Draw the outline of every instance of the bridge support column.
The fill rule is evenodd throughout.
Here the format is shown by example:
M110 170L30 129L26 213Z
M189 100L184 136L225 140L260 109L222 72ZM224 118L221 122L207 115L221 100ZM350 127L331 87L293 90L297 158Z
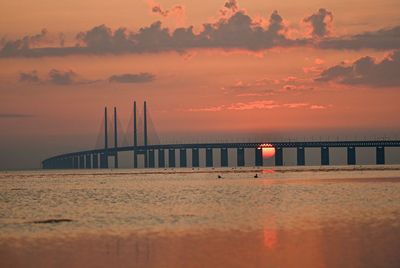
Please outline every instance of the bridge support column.
M158 152L158 167L161 168L165 168L165 153L164 149L159 149Z
M106 162L108 162L108 158L107 160L106 155L105 153L101 153L100 156L100 168L105 169L103 168L107 168Z
M172 168L176 167L175 154L175 149L169 149L168 152L168 163L170 168Z
M245 166L245 152L244 148L237 148L237 166L240 167Z
M199 167L199 149L197 148L193 148L192 151L192 167Z
M138 168L138 156L136 150L134 150L133 154L134 168Z
M347 164L350 165L355 165L356 163L356 152L355 147L347 147Z
M67 158L66 159L66 168L71 169L72 167L72 159L73 158L69 157Z
M275 150L275 166L283 166L283 149L280 147L276 147Z
M329 165L329 147L321 147L321 165Z
M148 151L149 161L149 168L155 168L155 153L153 149L151 149Z
M255 149L255 166L263 166L263 161L262 148L260 147L256 148Z
M221 167L228 167L228 149L226 148L221 148Z
M79 158L77 156L73 156L73 167L74 169L78 169L79 167Z
M114 153L114 168L117 168L115 169L119 168L118 153L116 150Z
M385 151L383 146L379 146L377 147L376 148L376 164L381 165L385 164Z
M213 153L212 148L206 148L206 167L213 167Z
M96 169L99 167L98 158L98 154L96 153L92 155L92 166L95 170Z
M85 159L86 168L89 169L93 168L92 167L92 163L91 154L86 154Z
M305 148L303 147L297 147L297 165L302 166L306 165L305 164Z
M67 167L66 163L66 159L64 157L62 160L61 158L60 164L61 162L61 167L62 169L66 169L66 165Z
M180 167L187 167L187 153L186 149L181 149L179 150L180 154Z
M85 162L84 155L80 155L79 158L79 168L81 169L85 168Z

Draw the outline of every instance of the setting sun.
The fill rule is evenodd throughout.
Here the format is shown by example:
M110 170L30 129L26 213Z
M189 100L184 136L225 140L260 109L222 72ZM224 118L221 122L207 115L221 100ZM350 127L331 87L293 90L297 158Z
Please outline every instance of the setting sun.
M275 154L275 148L270 144L263 144L259 146L262 148L262 152L263 158L270 158L274 156Z

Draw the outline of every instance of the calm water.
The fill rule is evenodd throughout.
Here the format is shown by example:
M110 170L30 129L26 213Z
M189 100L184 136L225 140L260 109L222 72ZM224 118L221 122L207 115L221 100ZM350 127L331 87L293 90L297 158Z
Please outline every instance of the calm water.
M48 247L70 248L72 253L84 248L91 248L84 257L86 265L91 262L89 256L105 259L93 267L101 264L143 267L255 267L267 264L290 267L300 266L331 267L361 267L378 264L383 267L396 267L400 262L397 252L400 245L400 166L389 166L387 170L337 167L323 168L286 168L270 170L254 169L200 169L152 170L146 173L128 170L103 171L99 170L16 172L0 172L0 257L4 265L27 266L25 262L17 262L13 250L19 247L21 258L42 266L52 267L55 262L37 263L39 259L32 256L32 249L38 250L36 254L58 259L57 266L63 264L67 267L73 264L59 261L64 256L59 251L48 254ZM110 259L100 253L106 244ZM187 255L196 256L196 261L182 257ZM231 253L243 247L233 258ZM207 256L221 252L210 260ZM85 266L81 261L72 266ZM45 220L66 220L59 223ZM118 240L118 246L108 248ZM130 252L129 248L136 248L135 253ZM296 251L300 248L305 248L302 253ZM258 260L250 266L251 260ZM325 257L318 257L322 252Z

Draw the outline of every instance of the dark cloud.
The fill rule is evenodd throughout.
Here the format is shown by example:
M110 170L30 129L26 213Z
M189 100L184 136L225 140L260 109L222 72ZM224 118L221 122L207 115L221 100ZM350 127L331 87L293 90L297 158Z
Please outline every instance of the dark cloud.
M6 44L0 52L0 57L28 57L61 56L76 54L110 54L133 53L154 53L168 51L182 51L197 48L247 49L250 50L260 50L278 46L290 46L304 44L306 40L293 40L287 39L281 31L284 27L282 17L275 10L271 15L269 20L271 24L266 28L264 28L243 11L239 11L227 18L221 18L218 22L212 23L207 23L203 25L203 30L198 33L194 33L192 26L188 27L179 27L173 31L163 27L160 21L154 23L147 27L140 28L138 32L129 32L124 28L120 28L114 31L104 25L97 26L86 32L82 32L77 35L77 39L79 44L74 47L57 47L31 48L18 40L14 42L12 46Z
M213 23L205 23L199 32L194 32L193 26L185 27L179 27L173 30L162 26L160 20L148 26L140 28L137 32L131 32L124 28L113 30L103 24L84 32L79 33L76 38L77 45L68 47L61 46L55 47L37 47L31 45L47 34L46 30L37 36L23 38L19 40L7 42L0 51L0 57L34 57L80 55L96 55L138 53L155 53L171 51L184 52L191 49L223 49L227 50L240 49L254 51L259 51L276 47L287 47L313 45L318 48L342 49L346 48L357 49L367 48L380 49L400 49L400 27L346 37L328 38L329 30L333 17L332 12L322 9L303 20L312 25L313 38L291 39L286 36L287 30L279 13L275 11L270 15L268 27L263 26L260 20L251 18L244 10L239 10L235 1L227 1L224 5L238 11L234 12L230 9L229 16L223 16L217 21ZM64 36L58 35L59 43L64 46Z
M20 72L19 75L19 81L22 82L31 82L35 83L40 82L40 80L36 70L34 70L30 72Z
M28 114L11 113L0 113L0 119L10 119L27 118L34 117L34 115Z
M150 82L155 80L155 75L150 73L129 74L128 74L127 72L127 74L113 75L109 78L110 83L111 82L126 83L143 83Z
M330 32L330 24L332 23L333 19L333 14L325 9L324 8L320 8L317 13L315 13L308 17L304 18L303 22L310 23L312 27L312 35L318 37L323 37L327 36Z
M77 82L76 80L77 76L73 71L61 71L56 69L52 69L49 73L49 82L58 85L69 85L73 84Z
M164 17L167 17L172 14L175 14L184 12L184 10L183 6L179 5L177 5L173 6L170 10L166 9L163 9L159 4L154 4L151 8L151 10L152 12L160 15Z
M349 66L342 64L334 66L323 71L318 78L314 80L324 82L328 81L332 81L343 84L354 85L364 85L378 87L400 87L400 50L397 50L381 61L377 62L372 58L367 56L359 59Z
M99 80L88 80L83 78L75 72L71 70L64 71L56 69L53 69L48 72L47 77L40 78L37 71L35 70L28 72L19 72L19 81L22 82L37 83L50 84L62 86L75 85L81 85L107 81L111 82L124 83L144 83L154 81L156 77L154 74L149 73L145 72L134 74L129 74L131 73L113 75L107 79Z
M361 34L354 35L349 37L345 37L333 38L321 41L319 44L319 48L336 49L351 49L355 50L364 49L389 50L394 49L400 49L400 25L392 28L382 29L372 32L368 32Z
M44 40L48 33L46 29L43 29L40 33L32 36L26 36L21 39L20 39L13 41L3 41L4 45L1 51L1 54L9 55L19 51L24 51L28 50L34 46L40 44L40 42Z
M225 2L224 7L225 8L232 10L234 12L235 12L239 9L238 2L235 0L227 0L229 1Z

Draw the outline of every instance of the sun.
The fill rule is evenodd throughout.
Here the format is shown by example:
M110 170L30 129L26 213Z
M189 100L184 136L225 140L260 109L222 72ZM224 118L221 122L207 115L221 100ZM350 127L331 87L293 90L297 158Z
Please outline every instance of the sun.
M275 148L270 144L261 144L260 146L262 149L262 154L263 158L270 158L274 156L275 154Z

